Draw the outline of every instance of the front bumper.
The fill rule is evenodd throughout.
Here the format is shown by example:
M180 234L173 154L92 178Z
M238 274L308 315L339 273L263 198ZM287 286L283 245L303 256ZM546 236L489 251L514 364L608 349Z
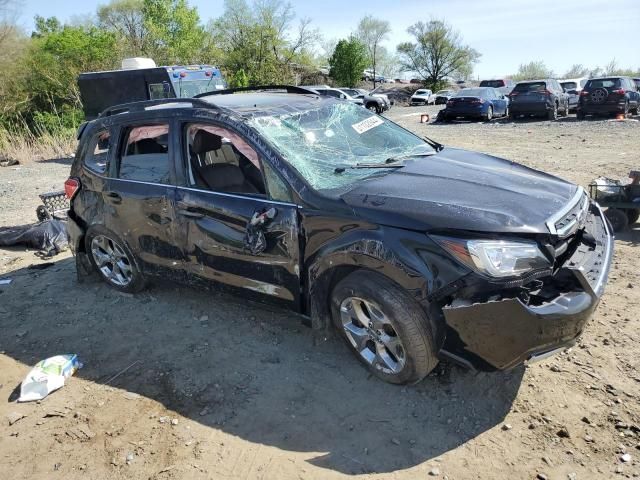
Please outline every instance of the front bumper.
M559 293L555 298L537 305L527 305L519 298L515 297L475 303L455 301L443 309L447 330L447 337L443 354L459 360L476 368L485 370L498 369L509 369L526 361L538 359L546 354L572 345L580 335L603 294L613 256L613 237L600 208L595 204L591 207L593 213L587 217L585 229L595 240L595 246L582 242L554 276L563 271L574 275L578 288Z

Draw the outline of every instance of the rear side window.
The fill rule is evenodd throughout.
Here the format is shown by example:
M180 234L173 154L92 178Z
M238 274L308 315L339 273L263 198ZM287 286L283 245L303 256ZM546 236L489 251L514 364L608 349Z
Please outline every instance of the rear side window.
M169 125L165 124L155 124L130 127L124 137L119 168L119 178L155 183L168 184L170 180L170 168L168 146Z
M90 142L84 161L85 166L92 171L99 174L103 174L106 172L108 164L108 156L111 144L111 137L108 130L102 130L94 135Z
M520 93L539 92L543 92L546 88L546 82L530 82L528 83L520 83L515 86L513 91Z

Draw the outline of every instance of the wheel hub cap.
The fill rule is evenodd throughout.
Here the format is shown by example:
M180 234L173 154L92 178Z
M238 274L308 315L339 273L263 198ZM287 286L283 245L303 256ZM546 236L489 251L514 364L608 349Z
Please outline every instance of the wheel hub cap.
M132 280L133 273L129 259L123 248L114 241L108 237L103 235L98 235L91 240L91 253L100 273L112 284L123 287L128 285Z
M371 302L357 297L348 297L341 303L340 310L342 325L346 335L352 345L366 362L384 373L393 374L399 373L404 367L406 363L405 349L398 335L389 319L378 306Z

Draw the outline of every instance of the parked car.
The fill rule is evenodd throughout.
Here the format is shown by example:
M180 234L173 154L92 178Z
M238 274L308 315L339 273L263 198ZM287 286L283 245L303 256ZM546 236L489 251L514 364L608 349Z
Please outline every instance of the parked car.
M417 89L410 99L410 105L429 105L434 103L435 97L430 89Z
M374 83L382 83L386 82L386 78L382 75L376 72L375 75L372 69L366 69L368 70L364 70L362 76L362 80L367 81L374 81Z
M508 103L504 95L494 88L484 87L466 88L459 91L451 99L447 101L446 106L442 111L441 116L445 121L457 118L472 118L490 120L495 117L500 117L509 116Z
M451 90L441 90L437 92L436 92L434 96L434 103L435 105L444 104L452 97L455 95L455 91Z
M640 78L632 78L633 81L635 85L637 90L640 91Z
M577 110L577 119L583 119L588 115L604 115L621 114L628 115L629 113L638 114L640 103L640 94L633 80L628 77L615 77L611 77L595 78L588 81L581 92Z
M482 80L479 85L481 87L486 87L495 88L499 90L502 95L508 95L512 90L515 83L512 79L492 79L490 80Z
M526 81L517 83L509 95L510 101L510 114L515 118L519 116L543 115L547 117L551 120L556 120L560 114L564 116L569 115L569 103L568 94L564 92L562 87L556 79L544 79L540 80Z
M584 78L564 79L559 81L563 89L567 94L569 98L569 108L570 112L575 112L579 101L579 97L580 93L587 82L589 78L583 77Z
M365 95L355 89L343 89L333 88L326 86L312 86L307 88L311 88L319 94L325 96L342 99L354 103L361 105L368 109L377 113L382 113L390 108L383 99L369 95ZM349 90L352 93L348 93Z
M79 147L64 188L70 201L68 235L80 278L94 274L122 293L142 290L150 277L159 276L195 285L203 281L220 284L248 298L273 301L301 313L304 321L320 331L334 326L350 348L375 376L393 383L415 382L427 375L442 356L479 369L506 369L572 345L583 330L604 290L613 254L613 240L598 204L591 202L582 188L553 176L492 156L450 147L419 137L388 120L351 103L319 95L300 87L256 87L215 92L195 99L161 100L115 106L78 129ZM215 310L215 298L204 296L202 306Z
M382 88L383 87L379 86L374 89L367 93L368 92L362 92L366 95L370 95L374 97L381 98L386 103L385 110L389 110L394 103L394 101L390 99L388 95L384 93L382 93Z

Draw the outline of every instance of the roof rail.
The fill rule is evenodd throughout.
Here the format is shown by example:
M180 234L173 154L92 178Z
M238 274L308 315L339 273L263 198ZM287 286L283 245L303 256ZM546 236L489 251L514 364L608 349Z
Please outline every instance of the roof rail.
M314 90L307 88L289 85L269 85L265 86L260 86L240 87L201 93L192 98L199 98L212 95L229 94L240 92L265 91L274 91L283 90L287 93L294 94L319 95Z
M111 106L101 112L97 117L104 117L126 112L132 112L145 111L147 108L159 105L179 103L191 104L192 106L197 107L222 110L221 108L209 102L195 98L167 98L163 99L159 99L133 102Z

